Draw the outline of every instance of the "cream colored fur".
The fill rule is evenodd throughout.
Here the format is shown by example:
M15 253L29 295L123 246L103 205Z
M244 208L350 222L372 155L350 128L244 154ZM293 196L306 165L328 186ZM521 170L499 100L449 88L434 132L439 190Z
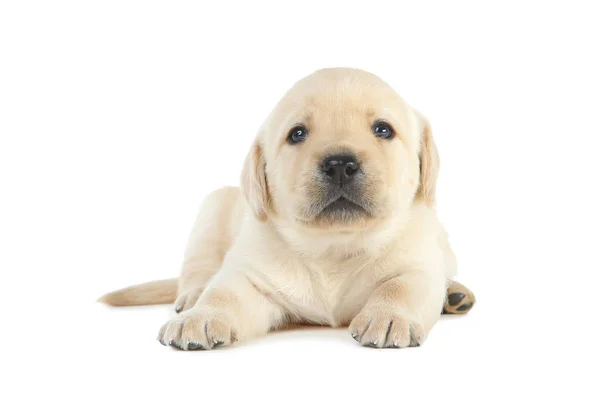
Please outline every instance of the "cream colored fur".
M318 71L295 84L276 106L259 131L244 163L240 189L229 187L214 191L202 204L190 238L177 288L176 309L183 312L161 327L159 341L182 349L211 348L253 338L289 323L302 323L349 327L351 335L363 345L375 347L402 347L420 345L440 317L450 280L456 273L456 261L434 208L439 159L429 123L378 77L360 70L336 68ZM314 203L316 167L324 153L340 149L356 152L364 165L369 182L365 190L372 211L368 217L335 221L318 218ZM171 302L175 296L175 279L141 285L108 294L101 301L114 305ZM391 141L375 137L370 129L378 117L390 122L397 135ZM298 122L308 126L310 134L305 142L294 146L286 142L287 132Z

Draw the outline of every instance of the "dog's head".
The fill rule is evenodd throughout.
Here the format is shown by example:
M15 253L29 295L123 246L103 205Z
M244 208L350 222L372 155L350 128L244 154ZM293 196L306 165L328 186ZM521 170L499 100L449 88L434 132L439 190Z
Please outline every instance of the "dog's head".
M312 228L353 232L375 227L400 212L406 211L417 198L431 204L434 200L439 160L428 122L404 102L401 97L383 81L374 75L360 70L341 68L320 70L296 83L278 103L262 127L245 161L241 185L245 197L257 217L262 220L273 218Z

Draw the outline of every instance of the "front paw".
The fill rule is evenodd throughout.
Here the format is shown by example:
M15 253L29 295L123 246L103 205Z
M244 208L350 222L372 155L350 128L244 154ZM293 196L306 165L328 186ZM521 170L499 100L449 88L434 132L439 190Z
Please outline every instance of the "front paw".
M416 347L420 346L423 340L423 330L420 324L407 318L397 311L392 308L382 307L369 307L361 311L352 321L349 327L352 337L363 346L379 348L393 348Z
M160 330L158 337L159 342L165 346L169 345L181 350L207 350L222 346L230 345L237 341L237 329L234 324L232 319L225 314L216 310L208 308L204 308L199 310L194 309L184 312L165 324Z

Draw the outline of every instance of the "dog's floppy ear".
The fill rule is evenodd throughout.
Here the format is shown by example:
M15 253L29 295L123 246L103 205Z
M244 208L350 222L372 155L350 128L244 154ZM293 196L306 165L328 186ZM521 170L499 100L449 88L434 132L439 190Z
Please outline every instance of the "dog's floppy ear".
M417 196L423 199L430 206L434 204L435 200L436 184L440 166L440 161L438 152L433 138L430 124L428 120L421 115L417 113L420 120L421 134L421 144L419 156L420 166L420 182Z
M241 190L247 202L253 211L255 215L259 220L263 221L267 219L267 214L269 197L266 179L265 169L266 165L264 160L262 148L257 138L253 143L244 162L241 178Z

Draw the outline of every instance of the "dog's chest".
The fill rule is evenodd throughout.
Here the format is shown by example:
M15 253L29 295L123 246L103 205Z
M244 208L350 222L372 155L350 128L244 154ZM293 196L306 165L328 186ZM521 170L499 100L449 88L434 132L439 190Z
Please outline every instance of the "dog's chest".
M325 263L313 262L294 265L295 275L296 280L293 287L289 287L283 293L290 312L306 322L330 325L335 327L347 324L361 309L374 287L375 278L364 270L368 269L356 261L347 261L338 263Z

